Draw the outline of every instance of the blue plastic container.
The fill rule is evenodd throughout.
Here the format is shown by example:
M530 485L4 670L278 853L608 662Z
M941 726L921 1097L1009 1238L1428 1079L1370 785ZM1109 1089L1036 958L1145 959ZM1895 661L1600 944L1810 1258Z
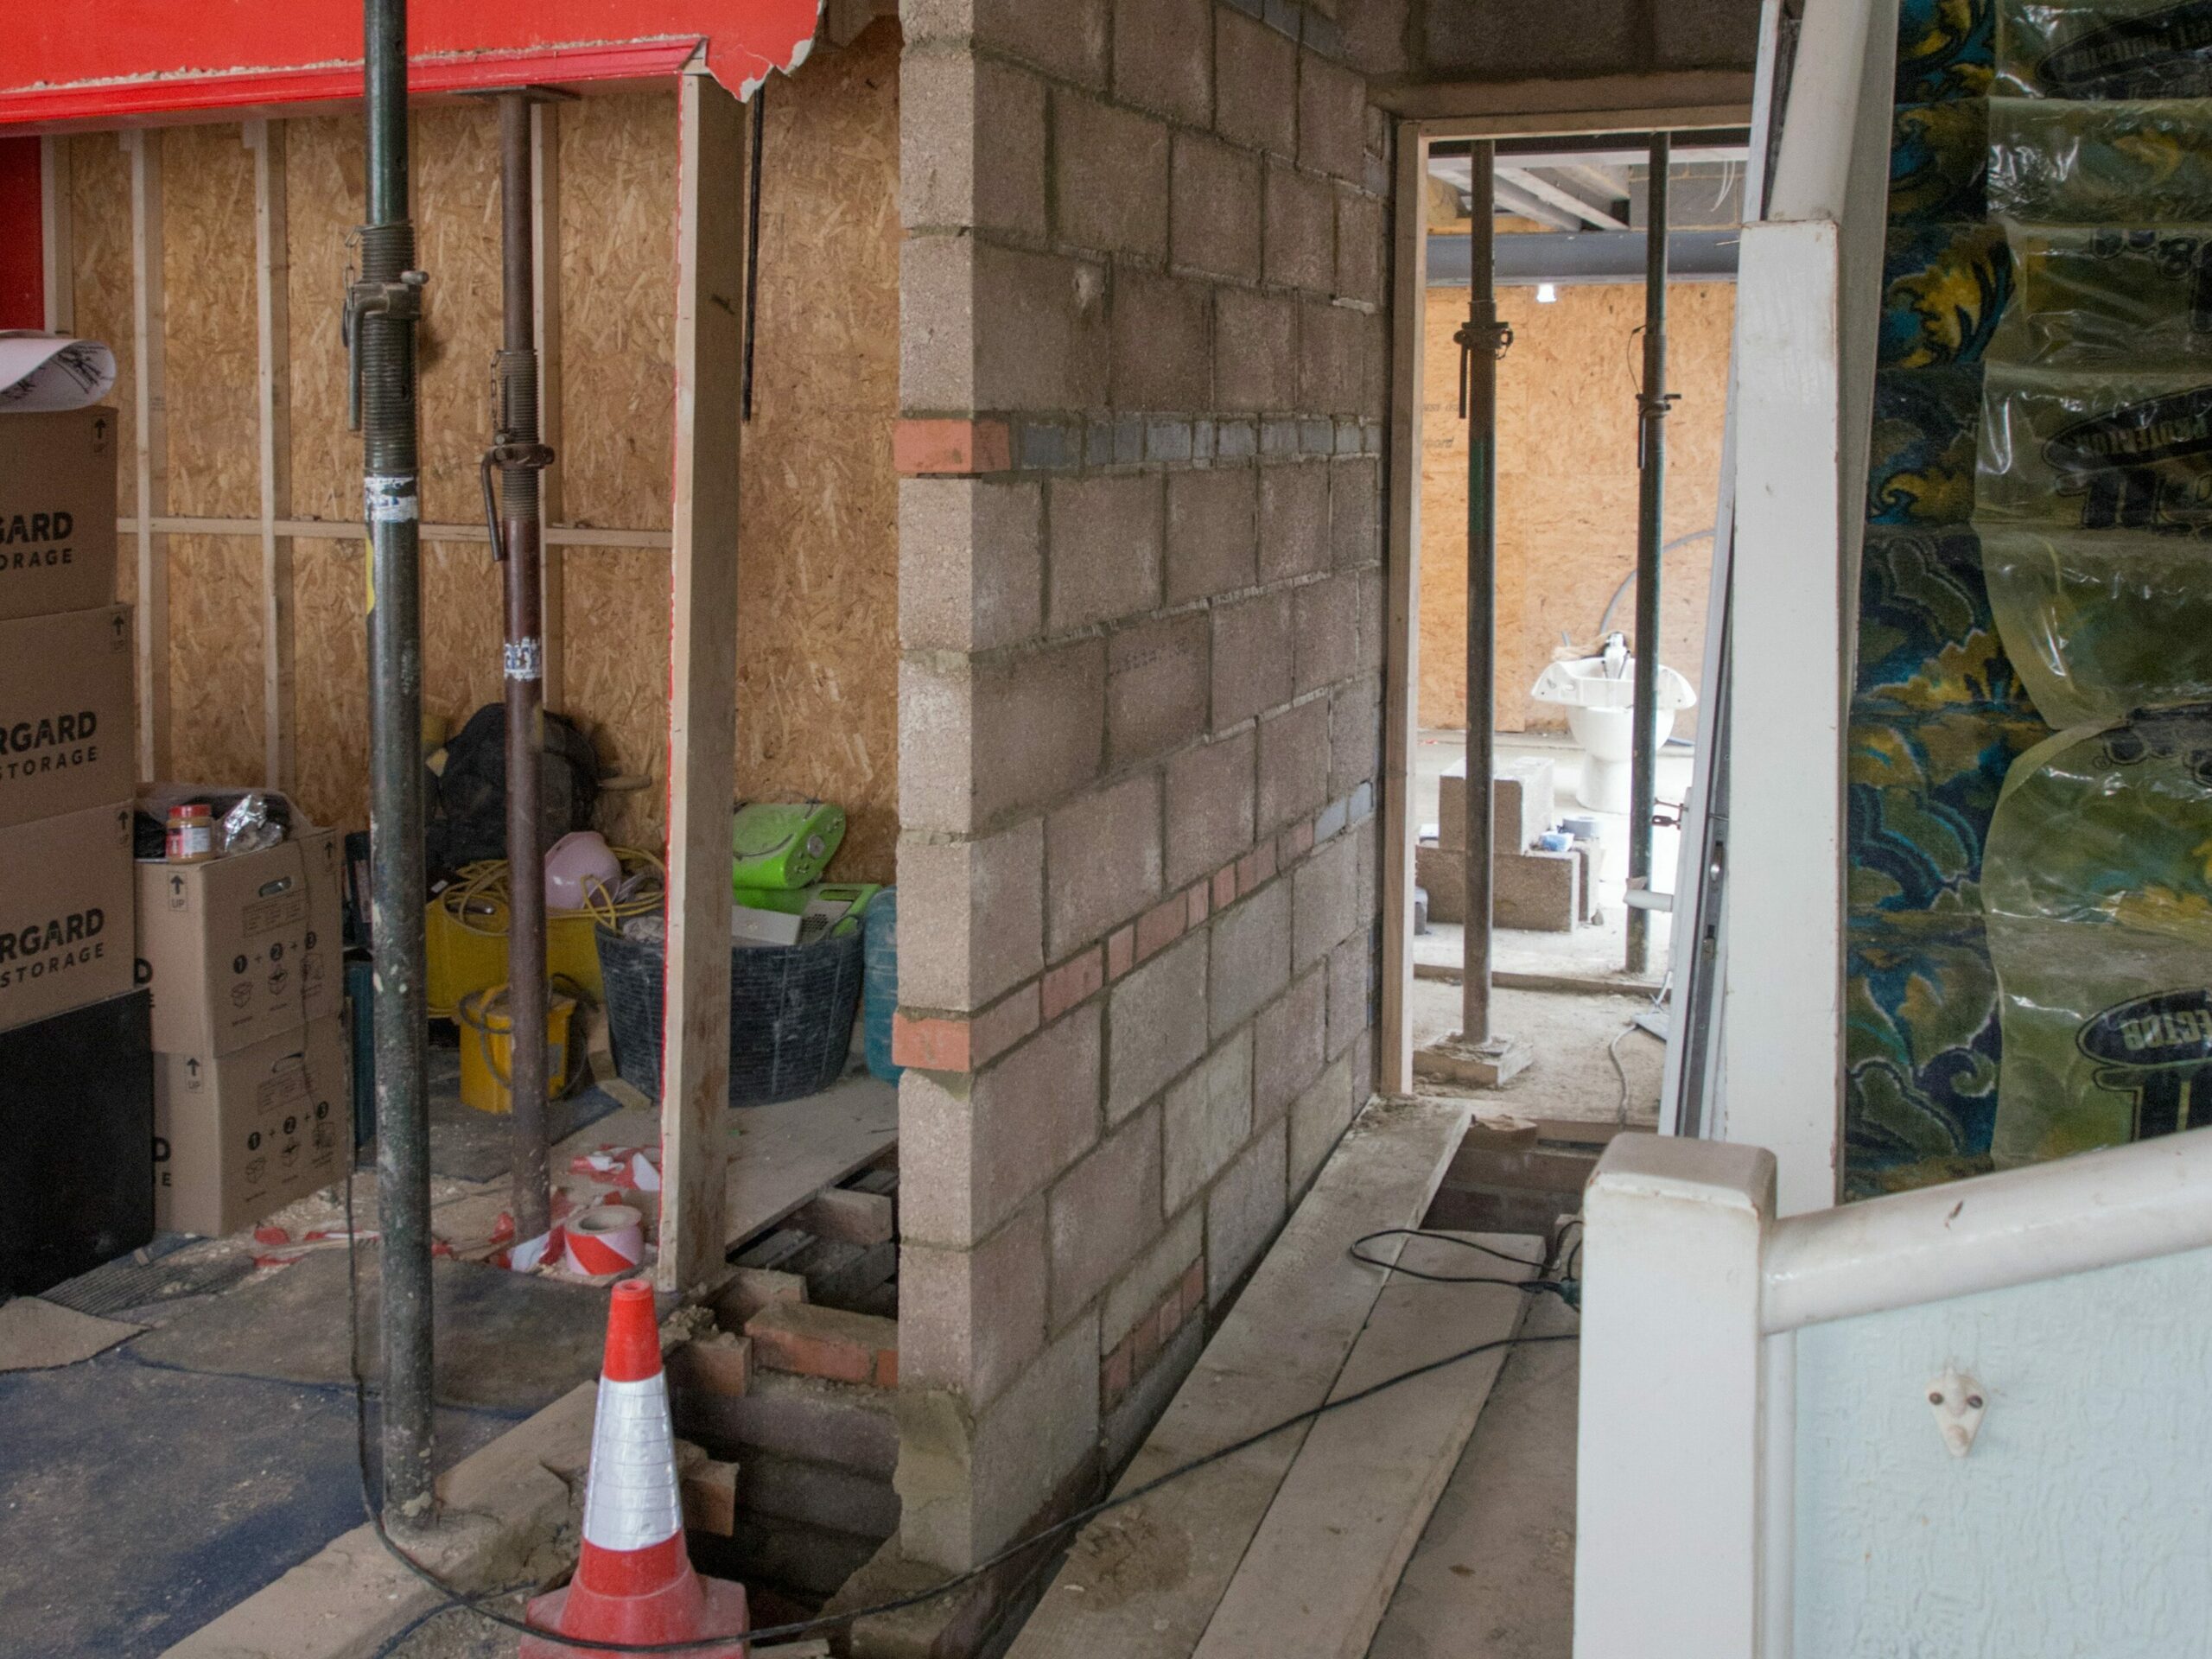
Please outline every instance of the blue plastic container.
M887 887L874 899L864 916L863 1033L866 1063L870 1072L879 1079L896 1083L903 1069L893 1062L893 1016L898 1004L897 947L897 901L895 887Z

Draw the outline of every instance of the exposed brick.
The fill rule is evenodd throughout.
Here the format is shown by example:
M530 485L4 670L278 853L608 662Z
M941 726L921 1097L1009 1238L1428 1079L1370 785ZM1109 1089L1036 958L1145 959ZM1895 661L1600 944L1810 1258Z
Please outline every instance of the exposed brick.
M1099 938L1155 900L1161 889L1160 779L1148 772L1081 798L1052 814L1046 823L1046 956L1054 959Z
M1329 464L1319 461L1261 467L1259 573L1262 582L1272 582L1326 570L1329 564ZM1354 654L1347 652L1347 664Z
M1290 408L1296 400L1296 301L1289 295L1224 288L1216 296L1215 355L1216 406L1224 410L1271 411ZM1224 433L1224 446L1235 443L1232 435Z
M899 1329L896 1320L810 1304L783 1302L772 1304L748 1319L746 1331L760 1363L767 1368L836 1381L888 1389L898 1386Z
M893 1015L893 1062L901 1066L922 1071L965 1073L970 1070L970 1025L967 1020L911 1015L902 1008Z
M1259 158L1205 137L1179 131L1173 140L1170 245L1172 264L1215 276L1255 281L1261 274L1262 210Z
M1061 410L1101 405L1107 400L1108 341L1105 270L1097 264L1065 257L1024 251L979 241L974 251L973 308L983 324L975 330L973 407L1005 410Z
M1254 1095L1255 1120L1262 1122L1283 1112L1321 1071L1324 1063L1327 1022L1326 1005L1327 974L1317 969L1295 981L1287 994L1262 1010L1256 1020Z
M1050 553L1046 596L1046 626L1054 632L1083 627L1158 606L1163 547L1163 490L1159 475L1142 474L1054 479L1047 487Z
M1217 466L1211 468L1171 472L1167 476L1165 601L1171 605L1230 592L1253 585L1255 572L1257 472L1249 466Z
M1193 1262L1185 1272L1181 1287L1181 1302L1183 1316L1186 1321L1204 1310L1205 1298L1205 1277L1203 1261Z
M1326 1052L1332 1058L1339 1054L1370 1024L1370 943L1364 930L1356 930L1330 951L1326 970L1327 991Z
M718 1323L727 1331L741 1331L745 1320L772 1300L808 1300L805 1281L802 1275L772 1269L734 1268L729 1282L714 1301L714 1312Z
M1112 302L1112 401L1118 409L1199 410L1212 404L1211 289L1204 283L1124 268L1115 277ZM1188 428L1182 428L1182 458L1188 458Z
M1259 22L1225 8L1216 12L1216 130L1226 139L1245 146L1265 149L1286 158L1294 155L1297 111L1297 51L1294 41Z
M906 226L972 227L1041 238L1045 232L1045 88L1036 78L1011 65L964 53L902 54L899 91L901 216Z
M1306 702L1262 721L1259 732L1256 832L1264 836L1297 818L1309 817L1326 798L1330 769L1328 741L1329 706L1325 698Z
M955 1388L978 1407L995 1398L1044 1346L1046 1324L1046 1205L1034 1201L972 1251L907 1243L901 1248L899 1285L901 1373L909 1386Z
M1212 726L1217 731L1234 726L1288 699L1293 683L1293 603L1290 593L1279 590L1215 607L1213 613L1212 692Z
M1109 981L1117 980L1129 972L1135 964L1134 925L1117 930L1107 938L1105 948L1107 976Z
M1362 670L1359 646L1359 588L1361 572L1349 571L1321 582L1310 582L1297 590L1296 690L1302 694L1351 677Z
M1092 1300L1155 1236L1161 1224L1160 1116L1157 1109L1147 1109L1122 1125L1055 1185L1050 1195L1052 1322L1057 1326Z
M1284 830L1278 840L1279 860L1282 866L1287 868L1308 854L1314 842L1312 820L1301 819Z
M728 1538L735 1530L740 1467L736 1462L702 1458L684 1466L680 1474L681 1508L684 1527L688 1531Z
M1299 969L1319 960L1359 925L1357 838L1344 837L1318 850L1294 872L1295 900L1294 961Z
M1332 563L1338 569L1359 567L1380 562L1381 487L1379 462L1363 459L1336 463L1331 470L1330 526Z
M1130 1384L1133 1364L1133 1346L1125 1340L1109 1355L1101 1368L1101 1391L1104 1404L1110 1408L1125 1395Z
M1236 901L1237 895L1236 868L1233 862L1218 869L1211 878L1211 886L1212 908L1217 912L1225 909Z
M1164 1305L1181 1306L1180 1284L1188 1268L1200 1267L1202 1280L1203 1207L1191 1205L1179 1211L1106 1293L1101 1303L1101 1339L1107 1344L1119 1344L1132 1335L1137 1326Z
M1290 1178L1294 1186L1301 1189L1313 1179L1357 1109L1351 1090L1351 1055L1349 1052L1333 1061L1294 1101L1288 1115Z
M1287 1211L1286 1167L1287 1130L1280 1120L1263 1132L1224 1174L1207 1197L1207 1260L1209 1302L1217 1306L1235 1287L1281 1225Z
M722 1331L711 1337L683 1343L666 1355L670 1389L741 1397L747 1392L752 1371L750 1339Z
M1106 1109L1109 1120L1117 1122L1199 1058L1207 1046L1207 940L1201 933L1187 937L1122 979L1109 995L1106 1019Z
M1023 986L972 1017L969 1061L971 1068L981 1069L1033 1033L1041 1023L1039 989L1034 984Z
M1300 54L1299 160L1302 164L1354 184L1364 181L1367 101L1365 84L1357 74L1309 52ZM1555 32L1560 26L1555 16L1539 26Z
M1379 306L1385 301L1385 254L1389 232L1382 200L1350 187L1339 186L1337 194L1335 288L1338 296Z
M1267 165L1265 185L1264 276L1267 281L1327 294L1334 286L1337 265L1334 189L1328 180L1271 159Z
M1211 1028L1217 1034L1231 1031L1278 996L1287 985L1290 973L1292 932L1291 882L1270 884L1217 919L1212 925L1209 977L1209 998Z
M1047 1023L1104 987L1105 980L1103 947L1094 945L1046 975L1040 985L1040 1013Z
M1156 111L1200 127L1211 124L1214 72L1210 7L1184 0L1115 0L1113 41L1114 89L1118 100Z
M1167 763L1165 779L1166 836L1165 879L1169 888L1177 888L1249 848L1253 839L1255 796L1255 743L1254 732L1246 730L1175 755Z
M1132 254L1157 263L1166 258L1168 224L1168 130L1155 120L1064 90L1053 97L1056 230L1060 241L1107 252Z
M930 842L910 835L900 845L898 868L899 903L906 925L899 938L899 988L904 1001L917 1007L971 1011L981 1007L1042 968L1044 836L1041 821L1033 819L1000 834L966 842Z
M1237 861L1236 869L1239 894L1248 895L1274 877L1278 870L1276 849L1273 841L1268 841L1255 848Z
M1202 925L1210 914L1209 883L1202 880L1192 887L1185 894L1188 912L1187 926L1195 928Z
M1187 926L1188 907L1185 896L1178 893L1145 913L1136 922L1135 950L1135 958L1141 963L1148 959L1179 937Z
M899 420L894 429L894 467L902 476L967 475L1007 470L1011 465L1011 436L1007 423L999 419L915 418Z
M1177 1210L1207 1185L1242 1147L1252 1129L1252 1032L1242 1029L1166 1093L1161 1109L1164 1202L1170 1211Z
M899 487L899 620L901 643L908 649L984 650L1033 638L1041 627L1043 572L1042 486L1022 481L984 483L955 477L902 480Z
M1364 315L1359 312L1316 301L1300 303L1298 399L1301 408L1316 412L1363 412L1367 398Z
M1088 1148L1096 1138L1100 1102L1102 1009L1094 1002L1080 1006L973 1077L943 1078L910 1071L900 1078L901 1230L904 1241L965 1249L982 1240Z

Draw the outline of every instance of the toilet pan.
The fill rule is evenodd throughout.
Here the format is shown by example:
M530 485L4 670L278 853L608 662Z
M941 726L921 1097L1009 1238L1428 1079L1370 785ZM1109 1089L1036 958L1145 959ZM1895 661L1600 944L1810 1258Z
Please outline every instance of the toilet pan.
M1531 698L1565 708L1571 734L1586 753L1576 797L1584 805L1603 812L1626 813L1630 804L1635 659L1618 649L1604 654L1550 664L1532 689ZM1662 664L1658 670L1654 728L1655 753L1672 733L1677 710L1694 706L1697 694L1677 671Z

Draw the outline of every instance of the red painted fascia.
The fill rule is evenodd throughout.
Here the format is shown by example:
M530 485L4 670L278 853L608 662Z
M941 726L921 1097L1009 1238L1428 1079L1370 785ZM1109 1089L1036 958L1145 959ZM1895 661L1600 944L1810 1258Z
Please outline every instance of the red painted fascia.
M44 328L42 175L40 142L35 137L0 137L0 328Z
M188 9L167 0L76 0L76 3L29 6L0 33L0 127L54 128L273 111L359 97L361 85L359 7L326 0L218 0ZM772 70L794 71L808 54L823 0L414 0L410 8L410 93L435 95L532 82L565 84L668 76L704 46L708 69L729 91L744 97Z

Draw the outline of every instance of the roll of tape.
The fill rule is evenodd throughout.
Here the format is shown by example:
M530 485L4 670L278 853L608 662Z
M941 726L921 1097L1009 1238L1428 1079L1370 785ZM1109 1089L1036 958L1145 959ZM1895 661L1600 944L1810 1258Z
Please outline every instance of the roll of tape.
M628 1205L609 1205L586 1210L566 1223L567 1265L575 1273L586 1276L632 1271L641 1264L644 1248L643 1216L638 1209Z

